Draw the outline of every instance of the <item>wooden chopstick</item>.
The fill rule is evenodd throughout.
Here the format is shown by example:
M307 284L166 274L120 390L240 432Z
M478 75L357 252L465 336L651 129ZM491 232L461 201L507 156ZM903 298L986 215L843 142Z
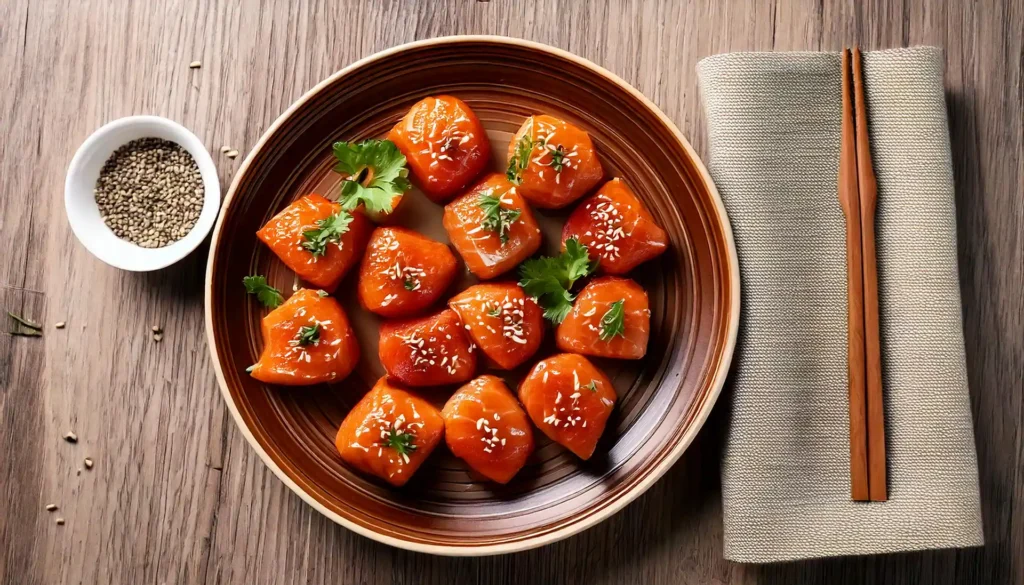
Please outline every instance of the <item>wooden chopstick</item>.
M866 367L864 336L863 270L860 199L858 184L854 116L851 86L852 77L850 50L844 49L842 55L842 114L838 190L839 200L846 219L847 274L848 294L848 382L851 498L856 501L866 501L870 498L867 442L866 395L865 375Z
M873 169L869 139L860 50L855 47L852 54L857 168L857 184L860 202L860 217L863 269L863 302L866 373L865 378L866 390L867 436L869 495L871 501L883 501L887 500L885 437L880 350L877 263L875 240L875 217L877 197L877 185Z

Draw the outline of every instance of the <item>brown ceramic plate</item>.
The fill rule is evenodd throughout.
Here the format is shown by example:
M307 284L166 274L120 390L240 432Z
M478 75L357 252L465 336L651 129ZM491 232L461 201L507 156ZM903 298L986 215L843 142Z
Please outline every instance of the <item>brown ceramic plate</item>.
M207 273L206 314L208 338L222 395L244 436L274 473L308 503L333 520L361 534L398 547L439 554L474 555L517 551L561 539L605 519L645 491L678 459L703 424L722 387L733 352L739 316L738 266L728 220L710 176L679 130L648 99L610 72L566 52L535 43L498 37L451 37L418 42L387 50L345 68L308 92L274 123L246 159L230 189L213 236ZM670 251L632 274L649 292L653 317L648 356L639 362L597 361L613 381L620 398L595 457L584 463L537 432L538 448L525 468L505 487L481 481L442 446L403 489L390 488L345 466L334 449L334 435L344 415L384 371L377 360L377 319L360 308L353 294L354 272L338 292L353 321L365 355L355 373L339 384L307 388L275 388L253 381L243 370L256 360L261 344L259 322L264 310L243 292L242 277L259 272L287 294L294 276L254 237L258 227L294 199L313 190L326 194L337 188L330 147L334 141L382 137L416 100L436 94L456 95L472 106L492 138L495 170L503 170L508 141L528 114L550 113L589 131L609 178L620 175L630 184L670 235ZM441 226L442 209L414 190L396 220L441 241L448 241ZM565 213L539 213L548 254L556 250ZM428 393L440 407L450 390ZM551 333L538 357L554 352ZM525 371L506 375L513 389ZM473 282L467 274L458 287Z

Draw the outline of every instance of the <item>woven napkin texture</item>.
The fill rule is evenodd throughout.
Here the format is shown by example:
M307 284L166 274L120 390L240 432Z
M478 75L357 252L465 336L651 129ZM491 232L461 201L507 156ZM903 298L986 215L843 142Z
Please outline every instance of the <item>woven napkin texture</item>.
M697 67L709 129L710 170L731 219L740 261L743 309L733 377L732 408L722 466L725 558L742 562L770 562L804 558L971 546L983 544L976 457L966 377L957 264L953 174L943 88L943 55L940 49L926 47L866 53L863 63L871 145L878 186L876 229L888 464L889 502L856 504L850 500L847 365L847 317L845 223L837 195L841 113L840 56L836 53L732 53L705 58Z

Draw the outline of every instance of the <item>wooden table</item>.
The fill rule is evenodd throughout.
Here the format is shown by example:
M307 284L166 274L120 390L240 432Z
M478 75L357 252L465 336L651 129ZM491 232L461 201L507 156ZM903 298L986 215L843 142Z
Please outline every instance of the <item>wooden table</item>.
M0 234L0 299L3 307L46 322L44 339L0 338L0 583L457 583L710 583L1024 582L1024 279L1024 105L1021 1L868 3L635 1L347 2L267 0L262 2L9 0L0 4ZM565 48L605 66L631 82L672 117L702 155L708 150L693 66L703 56L731 50L834 50L856 42L870 48L932 43L946 48L948 99L957 189L961 287L987 546L983 549L746 567L723 561L718 469L722 417L713 415L704 433L663 480L619 515L588 532L540 550L486 559L438 558L391 549L336 526L293 495L260 462L230 420L216 386L203 330L204 247L176 266L151 274L122 273L95 260L74 238L63 215L63 176L74 149L100 124L130 114L158 114L183 122L214 152L225 188L241 161L218 154L224 144L246 152L283 109L322 78L358 58L409 40L467 32L520 36ZM148 329L156 323L165 329L162 343L152 341ZM74 446L61 438L70 429L80 437ZM87 455L96 467L80 470Z

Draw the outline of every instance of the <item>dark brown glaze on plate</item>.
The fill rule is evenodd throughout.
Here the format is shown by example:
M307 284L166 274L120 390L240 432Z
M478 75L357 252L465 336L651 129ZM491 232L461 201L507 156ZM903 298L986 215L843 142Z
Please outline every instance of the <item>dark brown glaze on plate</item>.
M498 37L451 37L414 43L385 51L350 66L314 88L275 122L246 160L231 186L214 233L207 272L206 311L208 337L222 393L243 434L273 471L294 491L328 517L366 536L403 548L441 554L468 555L503 553L537 546L571 535L609 516L648 488L680 456L700 428L721 390L734 348L739 309L738 267L727 217L706 170L676 128L655 106L617 77L583 59L543 45ZM304 388L275 388L253 381L243 370L256 360L261 346L259 322L265 311L243 292L242 276L259 272L288 296L296 279L254 235L261 225L295 198L314 190L328 196L337 190L330 145L335 141L382 137L419 98L441 94L456 95L473 107L492 140L495 170L503 171L508 142L526 116L545 112L589 131L608 177L623 176L670 236L670 251L630 274L649 292L652 315L648 356L638 361L594 360L611 378L620 398L594 458L584 463L537 432L538 448L522 471L505 487L482 480L441 447L406 486L397 490L344 466L334 448L334 435L346 413L384 372L376 357L378 318L358 307L353 270L337 291L360 339L364 357L354 374L339 384ZM441 223L442 209L416 190L408 194L395 222L447 242ZM543 252L558 250L561 227L572 206L560 212L536 212L545 237ZM555 353L551 329L535 359L504 376L512 390L535 360ZM441 407L454 388L418 392ZM476 281L467 271L452 292Z

